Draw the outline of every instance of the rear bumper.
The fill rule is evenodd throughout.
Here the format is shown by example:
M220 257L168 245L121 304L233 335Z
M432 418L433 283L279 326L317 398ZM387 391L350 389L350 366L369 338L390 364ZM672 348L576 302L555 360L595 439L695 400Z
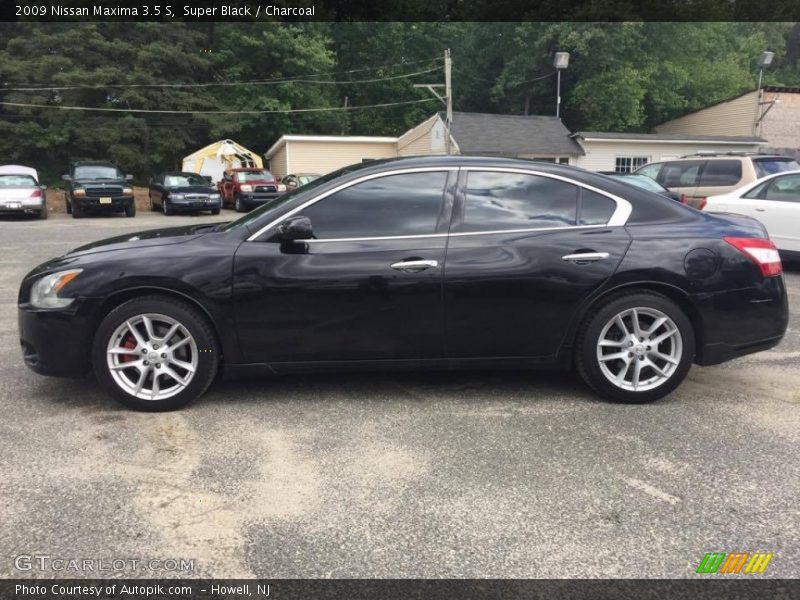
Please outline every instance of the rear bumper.
M758 286L710 294L699 294L691 297L698 310L698 342L695 362L700 365L713 365L745 355L766 350L775 346L781 341L788 326L789 318L788 298L782 276L765 278Z
M10 198L1 200L0 201L0 212L5 213L19 213L42 210L45 204L44 200L41 198Z

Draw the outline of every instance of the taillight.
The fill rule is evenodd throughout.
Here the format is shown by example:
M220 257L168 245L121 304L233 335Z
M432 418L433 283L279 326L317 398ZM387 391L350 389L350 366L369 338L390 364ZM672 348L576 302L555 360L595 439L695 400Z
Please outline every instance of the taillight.
M724 237L723 239L756 263L760 267L761 271L764 276L771 276L780 275L783 271L782 265L779 253L776 247L770 240L761 238Z
M697 207L698 210L703 210L707 204L707 198L701 198L699 203Z
M39 189L35 189L31 194L30 198L42 197L42 191Z

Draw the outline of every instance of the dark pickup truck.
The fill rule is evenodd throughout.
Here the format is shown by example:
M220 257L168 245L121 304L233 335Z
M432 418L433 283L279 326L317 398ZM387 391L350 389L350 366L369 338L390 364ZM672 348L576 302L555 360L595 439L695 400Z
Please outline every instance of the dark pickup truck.
M67 182L66 197L66 207L67 213L72 214L73 218L80 218L90 212L124 212L127 217L134 217L136 213L133 188L129 182L133 179L133 175L126 175L116 166L107 162L82 161L71 164L69 173L62 176L63 181Z
M224 173L223 178L218 184L218 189L224 205L233 204L236 212L243 212L270 201L286 192L286 186L280 183L269 171L259 168L235 168Z

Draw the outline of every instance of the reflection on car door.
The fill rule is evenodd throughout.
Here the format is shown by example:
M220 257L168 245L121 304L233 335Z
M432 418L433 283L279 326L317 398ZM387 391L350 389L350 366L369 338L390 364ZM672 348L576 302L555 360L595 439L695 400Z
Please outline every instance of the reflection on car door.
M459 359L490 357L544 357L556 354L581 301L613 273L628 247L631 239L623 226L606 226L617 208L616 202L607 196L556 178L510 171L461 169L447 253L444 284L446 348L448 358Z
M440 359L443 355L442 280L445 247L457 170L431 168L370 178L335 192L296 212L293 216L309 217L316 239L302 242L280 242L273 236L267 241L243 242L234 260L235 307L241 348L247 362L272 364L299 361L355 361Z

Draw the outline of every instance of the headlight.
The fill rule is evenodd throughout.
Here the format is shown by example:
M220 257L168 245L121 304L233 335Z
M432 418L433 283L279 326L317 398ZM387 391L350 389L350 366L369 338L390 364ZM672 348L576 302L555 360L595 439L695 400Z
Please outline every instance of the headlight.
M174 200L180 200L184 199L184 194L180 193L170 193L169 195L169 199Z
M250 185L241 185L240 188L242 192L251 192L253 191L253 187Z
M79 189L74 189L71 194L75 197L82 197L86 196L86 193L84 189L83 189L77 188Z
M220 194L216 193L213 193L209 195L209 199L212 200L219 200L220 198Z
M40 278L32 287L30 301L33 306L40 308L62 308L70 305L75 300L72 298L63 298L58 296L59 291L82 272L82 268L57 272Z
M280 192L286 192L287 188L286 185L282 184L279 184L277 187L277 191Z
M122 194L125 195L133 195L133 189L129 187L126 187L122 189Z

